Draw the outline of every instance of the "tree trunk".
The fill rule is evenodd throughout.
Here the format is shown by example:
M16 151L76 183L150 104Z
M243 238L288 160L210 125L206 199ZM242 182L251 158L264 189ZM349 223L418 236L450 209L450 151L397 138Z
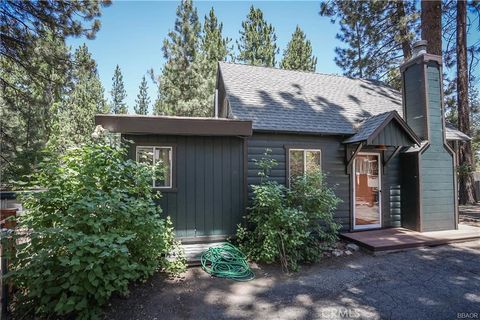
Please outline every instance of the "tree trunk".
M397 23L396 23L399 27L399 33L401 38L401 42L402 50L404 58L405 61L411 58L412 54L412 50L410 41L408 38L408 30L407 25L406 23L402 24L401 25L400 21L405 18L405 5L403 1L398 1L395 3L396 7L396 17Z
M457 4L456 29L456 36L457 46L456 50L457 60L457 94L458 116L458 129L467 135L471 136L470 123L470 115L468 93L468 81L467 42L467 33L466 29L467 25L467 12L466 7L467 5L465 0L459 0ZM459 164L461 169L459 176L459 200L460 204L475 203L474 182L472 171L474 167L471 141L461 143L459 150Z
M423 40L427 40L427 52L433 54L441 56L442 54L442 1L434 0L436 1L422 0L421 3L421 36Z

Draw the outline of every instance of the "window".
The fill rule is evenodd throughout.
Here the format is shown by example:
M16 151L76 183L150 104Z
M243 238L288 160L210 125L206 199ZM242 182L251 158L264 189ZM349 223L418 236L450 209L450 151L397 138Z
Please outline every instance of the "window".
M292 178L297 177L316 170L321 170L321 151L317 149L295 149L291 148L293 149L289 149L289 183Z
M137 162L144 163L151 165L159 165L160 171L155 177L152 182L152 187L157 188L161 188L168 189L173 187L172 180L173 182L172 172L173 174L173 160L173 146L156 146L154 147L138 146L136 152Z

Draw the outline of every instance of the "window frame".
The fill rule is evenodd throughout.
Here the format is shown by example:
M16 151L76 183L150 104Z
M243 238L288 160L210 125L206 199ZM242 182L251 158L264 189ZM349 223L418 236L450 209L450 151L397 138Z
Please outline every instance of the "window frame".
M286 177L287 187L290 187L290 182L291 184L290 177L290 152L293 151L303 151L303 175L304 173L305 175L307 162L306 159L307 152L310 151L319 152L320 154L320 170L323 171L322 167L323 161L323 156L322 149L317 145L293 145L291 146L284 146L286 151Z
M139 154L138 152L139 148L152 148L153 156L153 164L155 164L155 149L170 149L170 168L169 172L170 176L170 185L166 186L155 186L155 179L153 179L152 184L152 189L160 190L163 192L167 191L176 192L176 176L175 172L176 166L175 164L176 160L176 146L171 144L163 144L159 145L137 145L135 151L135 157L137 162L139 162Z

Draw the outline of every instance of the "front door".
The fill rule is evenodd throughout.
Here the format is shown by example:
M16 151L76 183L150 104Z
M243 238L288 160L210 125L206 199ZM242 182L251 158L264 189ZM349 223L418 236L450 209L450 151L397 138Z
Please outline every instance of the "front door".
M354 191L353 189L354 198L353 229L358 230L362 229L377 228L381 228L381 190L380 157L378 153L360 153L356 157L353 166Z

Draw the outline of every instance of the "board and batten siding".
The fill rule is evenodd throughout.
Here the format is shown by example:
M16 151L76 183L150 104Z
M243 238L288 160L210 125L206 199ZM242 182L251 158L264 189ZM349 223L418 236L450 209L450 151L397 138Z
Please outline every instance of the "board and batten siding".
M327 176L327 184L333 188L336 195L342 200L335 213L335 220L341 224L343 230L351 230L351 198L353 194L351 176L346 173L345 154L345 147L341 142L346 138L339 136L318 136L287 134L255 133L248 140L248 172L247 177L249 198L251 202L252 192L251 185L260 184L259 170L253 159L259 160L263 157L266 149L271 149L271 157L277 161L278 165L270 171L270 179L285 185L287 184L287 158L286 147L316 148L321 150L321 160L322 170ZM385 170L382 182L383 191L382 197L382 219L384 227L399 226L401 222L399 161L397 156L389 164Z
M420 156L420 166L422 190L422 207L423 211L422 220L423 231L438 230L447 230L455 228L455 209L454 164L453 156L446 148L444 141L444 128L442 110L442 104L440 68L436 63L431 62L427 64L427 85L428 113L429 145Z
M225 236L235 234L236 225L241 222L244 213L243 164L243 139L235 137L170 136L158 135L125 135L126 139L134 141L134 145L130 149L130 158L135 159L136 146L152 146L171 145L175 146L174 164L173 168L176 190L170 191L162 191L162 197L159 202L165 216L171 216L177 236L181 238L189 238L207 236Z

